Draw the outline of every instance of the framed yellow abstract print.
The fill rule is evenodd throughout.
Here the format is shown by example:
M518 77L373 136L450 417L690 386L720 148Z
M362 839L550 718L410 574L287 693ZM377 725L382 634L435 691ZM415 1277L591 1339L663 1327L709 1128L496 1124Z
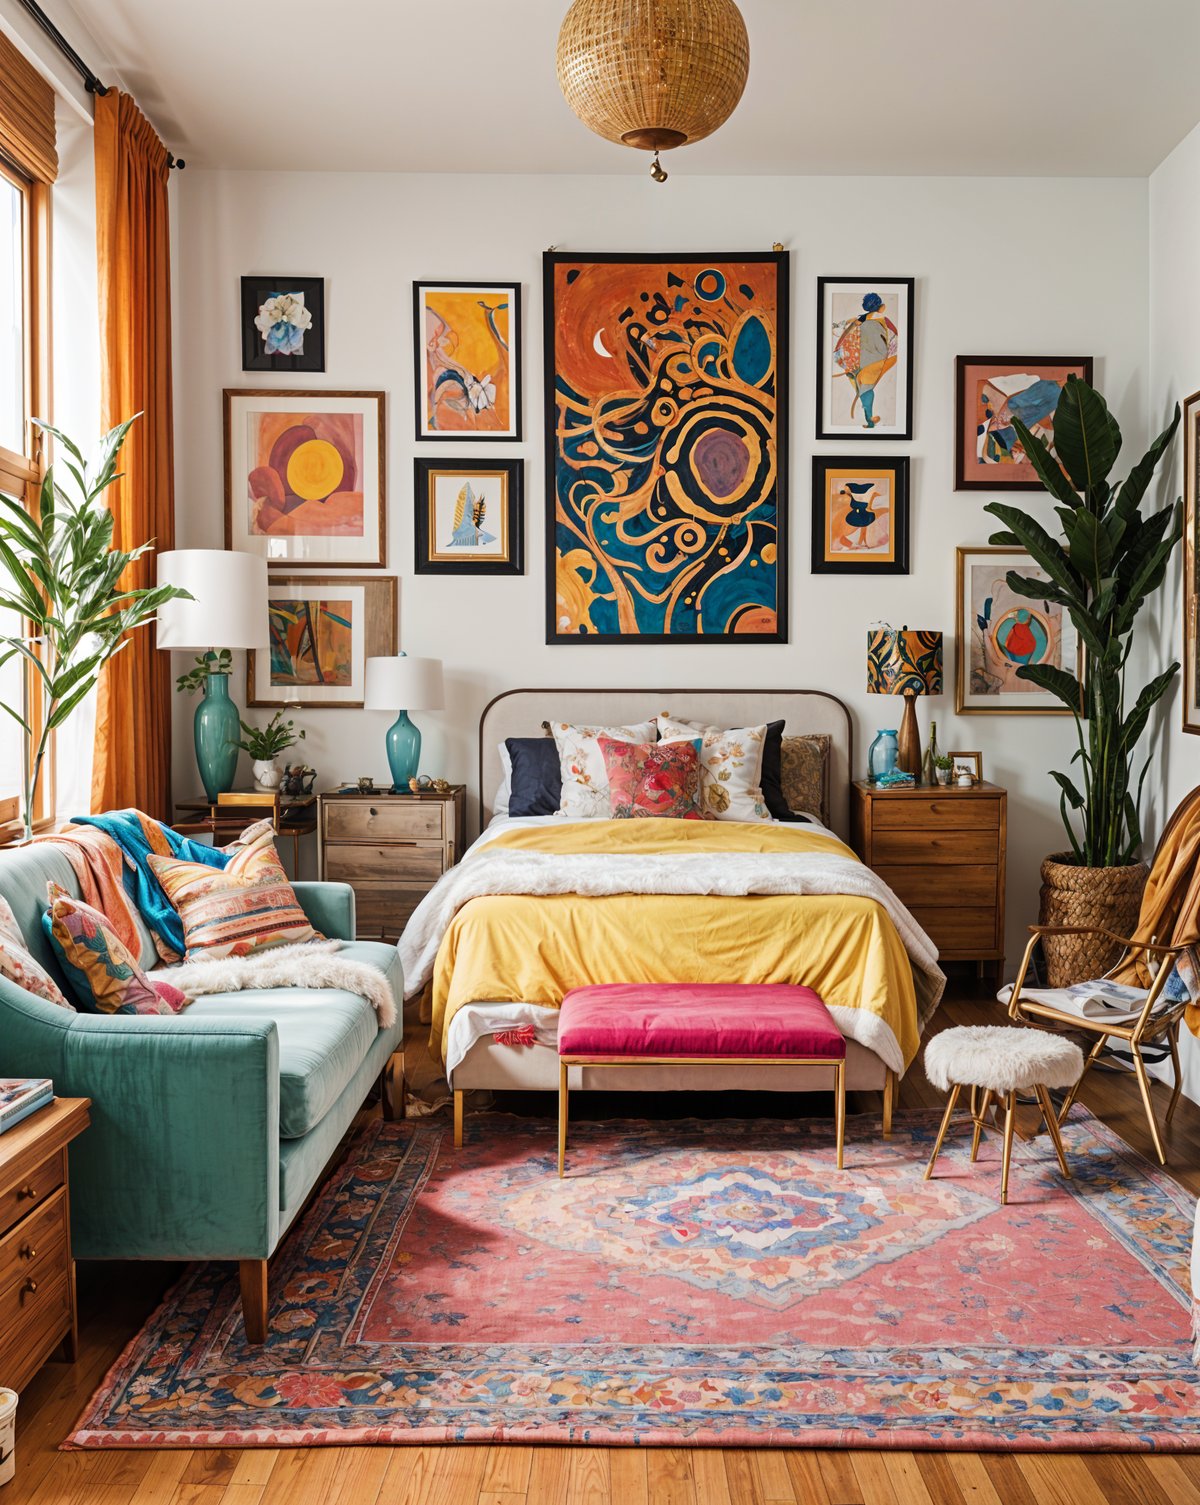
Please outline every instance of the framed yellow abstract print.
M442 438L514 441L521 439L521 289L519 283L450 282L414 282L414 323L416 438L423 441Z

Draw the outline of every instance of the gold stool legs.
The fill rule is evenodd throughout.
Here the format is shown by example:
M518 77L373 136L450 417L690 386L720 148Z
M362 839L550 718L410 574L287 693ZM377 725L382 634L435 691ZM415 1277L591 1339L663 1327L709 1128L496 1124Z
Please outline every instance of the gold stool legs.
M568 1068L565 1062L560 1061L558 1133L558 1175L560 1179L564 1177L565 1157L568 1122Z
M946 1108L931 1157L924 1175L925 1180L931 1179L935 1163L942 1147L953 1113L962 1089L961 1084L954 1084Z
M977 1161L980 1140L993 1099L1004 1104L1004 1120L1001 1188L1001 1205L1007 1205L1016 1112L1016 1090L1003 1094L994 1094L992 1089L985 1089L977 1102L973 1088L971 1106L973 1129L970 1159L973 1164ZM1034 1088L1041 1115L1045 1120L1063 1175L1069 1177L1071 1173L1066 1158L1058 1122L1048 1090L1041 1084ZM954 1112L963 1089L962 1084L953 1084L931 1157L924 1174L926 1181L931 1178Z
M982 1133L991 1103L992 1089L984 1089L982 1100L976 1108L974 1089L972 1095L972 1115L974 1123L971 1152L970 1158L972 1163L976 1162Z
M1006 1097L1001 1192L1001 1206L1007 1205L1011 1156L1015 1124L1016 1090L1010 1090Z
M1044 1085L1038 1085L1035 1089L1041 1109L1042 1115L1054 1145L1062 1172L1065 1177L1070 1177L1071 1173L1065 1157L1065 1153L1057 1118L1048 1090Z

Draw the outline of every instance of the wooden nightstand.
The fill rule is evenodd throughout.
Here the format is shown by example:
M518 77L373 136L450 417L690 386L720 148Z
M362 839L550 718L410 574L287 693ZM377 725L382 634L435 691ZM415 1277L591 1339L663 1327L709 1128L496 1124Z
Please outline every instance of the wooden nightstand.
M348 883L355 889L358 938L397 941L412 911L440 876L458 861L465 843L465 785L456 785L446 792L360 794L357 790L321 794L320 811L322 878Z
M942 960L976 960L982 977L984 961L992 963L1000 976L1003 972L1005 923L1006 789L983 781L968 788L921 785L910 788L884 788L859 780L852 786L851 839L855 851L894 891L937 946Z
M68 1360L75 1360L77 1348L77 1322L74 1261L71 1253L67 1145L89 1126L90 1100L57 1098L0 1136L0 1384L20 1391L60 1343L64 1343Z

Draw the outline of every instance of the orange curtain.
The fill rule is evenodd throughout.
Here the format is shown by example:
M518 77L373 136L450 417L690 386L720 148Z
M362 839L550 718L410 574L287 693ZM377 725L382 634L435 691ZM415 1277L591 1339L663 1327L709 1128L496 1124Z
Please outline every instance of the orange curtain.
M108 493L116 521L115 544L126 550L152 539L161 551L174 547L168 152L131 97L112 89L95 100L95 155L101 344L101 418L104 431L137 412L142 414L126 439L119 467L124 476ZM170 736L172 701L169 655L157 650L154 627L139 629L105 669L100 679L91 804L95 811L136 806L163 820L170 815ZM156 556L152 552L130 567L124 582L137 588L154 584Z

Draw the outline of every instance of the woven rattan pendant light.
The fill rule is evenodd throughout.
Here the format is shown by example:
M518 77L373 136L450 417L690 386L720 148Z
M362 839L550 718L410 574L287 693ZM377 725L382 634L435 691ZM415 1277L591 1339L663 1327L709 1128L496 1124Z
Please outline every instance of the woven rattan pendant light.
M744 20L734 0L574 0L564 19L558 39L557 69L560 86L569 106L588 128L610 141L655 153L653 175L661 181L667 176L657 161L659 152L705 138L721 126L738 104L748 78L749 46Z

